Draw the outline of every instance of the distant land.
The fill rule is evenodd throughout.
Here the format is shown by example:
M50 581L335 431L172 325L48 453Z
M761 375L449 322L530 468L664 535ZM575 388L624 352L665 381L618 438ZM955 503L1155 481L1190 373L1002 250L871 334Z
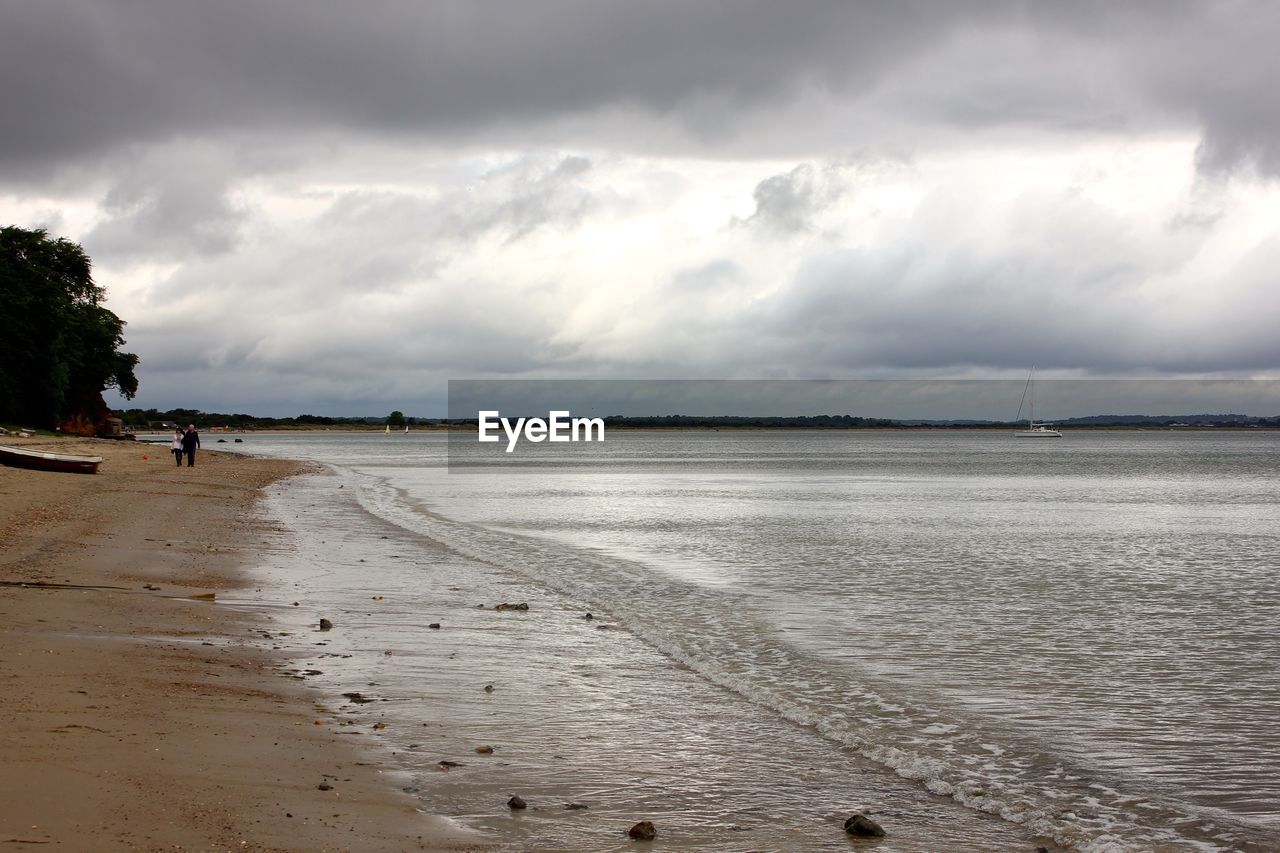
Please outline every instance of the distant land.
M777 416L715 416L663 415L659 416L607 416L603 418L607 428L620 429L814 429L822 430L930 428L953 428L982 429L1013 428L1026 422L962 419L890 419L843 415ZM378 416L333 417L302 414L295 417L261 417L248 414L223 414L192 409L154 410L130 409L114 413L132 430L159 429L178 424L195 423L202 428L216 427L232 430L295 429L372 429L413 427L441 429L474 426L477 419L453 419L406 416L399 412ZM1065 428L1094 429L1134 427L1141 428L1280 428L1280 416L1262 417L1231 413L1168 415L1105 414L1054 420L1054 425Z

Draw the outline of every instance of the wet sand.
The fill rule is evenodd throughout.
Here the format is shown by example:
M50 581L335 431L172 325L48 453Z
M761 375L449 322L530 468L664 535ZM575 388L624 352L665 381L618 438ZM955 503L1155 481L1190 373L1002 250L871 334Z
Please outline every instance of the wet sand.
M192 597L231 595L254 582L253 560L273 532L254 507L261 488L297 472L297 463L201 451L195 468L176 468L166 446L67 439L4 439L2 443L105 457L96 476L30 471L0 466L0 847L4 850L346 850L481 849L476 836L419 810L397 782L337 732L306 687L279 674L282 661L267 648L273 626L263 614Z

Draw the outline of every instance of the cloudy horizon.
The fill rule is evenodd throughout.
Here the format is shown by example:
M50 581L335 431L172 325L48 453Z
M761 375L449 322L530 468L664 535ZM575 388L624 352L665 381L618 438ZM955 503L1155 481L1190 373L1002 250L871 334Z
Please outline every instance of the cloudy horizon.
M1272 49L1280 8L1263 2L985 3L712 2L372 3L49 0L0 7L0 68L12 82L0 97L8 121L0 142L0 223L42 228L82 243L140 361L138 406L268 414L442 414L447 379L737 379L1024 378L1031 365L1054 378L1279 378L1280 263L1280 58Z

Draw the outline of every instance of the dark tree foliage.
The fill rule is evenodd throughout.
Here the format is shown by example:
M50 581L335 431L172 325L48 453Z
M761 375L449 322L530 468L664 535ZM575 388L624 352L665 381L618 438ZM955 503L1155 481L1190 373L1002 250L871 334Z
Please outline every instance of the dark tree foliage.
M406 419L404 413L398 410L394 410L389 415L387 419L387 424L392 427L402 427L406 425Z
M51 239L44 229L0 228L0 421L36 426L75 425L79 431L91 431L107 413L101 394L106 387L116 388L128 399L137 392L136 355L122 352L124 322L100 304L105 292L92 281L90 260L79 245L63 238Z

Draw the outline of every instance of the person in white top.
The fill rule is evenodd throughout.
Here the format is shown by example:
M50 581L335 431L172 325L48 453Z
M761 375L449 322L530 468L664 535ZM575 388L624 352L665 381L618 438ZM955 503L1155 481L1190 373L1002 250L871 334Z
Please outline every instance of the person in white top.
M183 446L183 432L180 428L176 428L174 436L171 443L171 451L175 458L175 462L177 466L182 466Z

